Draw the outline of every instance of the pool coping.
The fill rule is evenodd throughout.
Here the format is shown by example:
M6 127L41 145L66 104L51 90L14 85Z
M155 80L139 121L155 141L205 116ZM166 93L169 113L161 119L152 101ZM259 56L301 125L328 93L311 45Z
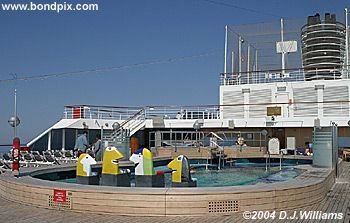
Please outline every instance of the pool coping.
M48 208L70 210L74 211L136 216L178 216L229 215L237 212L265 210L285 210L309 205L318 202L323 199L335 182L335 171L325 168L317 168L310 165L300 165L296 167L305 171L293 179L284 182L239 186L211 187L185 188L139 188L135 187L129 188L72 184L61 182L56 182L38 179L30 176L31 173L46 172L56 169L73 169L75 165L61 165L47 168L27 169L22 171L22 176L18 178L13 177L10 172L0 175L0 195L8 200ZM62 204L53 202L54 189L67 191L68 203Z

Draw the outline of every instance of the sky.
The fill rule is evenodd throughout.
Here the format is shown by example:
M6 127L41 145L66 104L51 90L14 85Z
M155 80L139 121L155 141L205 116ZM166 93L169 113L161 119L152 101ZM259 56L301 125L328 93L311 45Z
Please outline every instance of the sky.
M21 122L18 128L18 134L22 143L26 143L62 118L65 105L83 104L125 106L166 105L208 105L219 104L219 75L223 70L224 40L224 28L226 24L237 25L276 21L280 18L305 18L316 13L343 13L344 8L350 6L350 0L265 0L140 0L88 0L70 0L60 1L56 3L98 3L99 11L68 11L59 13L39 11L0 11L0 144L8 144L12 141L13 130L7 122L14 112L14 88L17 88L18 114ZM128 66L123 69L119 69L50 78L11 82L1 82L1 80L11 79L15 73L18 78L32 76L70 72L100 68L125 66L140 63L150 64L142 66ZM0 0L0 3L26 3L31 2L24 0ZM54 3L54 0L32 0L33 3ZM154 61L165 61L162 63L151 63ZM186 57L182 60L175 59Z

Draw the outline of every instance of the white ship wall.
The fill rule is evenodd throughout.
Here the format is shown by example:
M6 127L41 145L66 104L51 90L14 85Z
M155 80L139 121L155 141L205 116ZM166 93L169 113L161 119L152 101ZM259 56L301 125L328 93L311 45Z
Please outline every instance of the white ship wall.
M349 92L350 80L346 79L338 80L326 80L295 82L283 82L259 84L231 85L224 85L220 86L220 104L225 106L221 106L220 114L222 119L228 119L233 121L236 127L297 127L313 127L315 124L315 119L319 118L321 126L329 126L330 121L336 122L340 126L347 126L350 115L349 104ZM267 107L273 107L280 106L282 112L281 116L277 116L273 119L267 116ZM335 101L337 102L326 103L330 101Z

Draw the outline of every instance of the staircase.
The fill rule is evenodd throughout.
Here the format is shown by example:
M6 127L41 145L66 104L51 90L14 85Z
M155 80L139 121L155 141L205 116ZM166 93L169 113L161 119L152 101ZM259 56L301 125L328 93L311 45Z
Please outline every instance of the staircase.
M129 147L129 143L130 137L142 128L144 127L145 123L145 114L144 109L141 109L133 115L131 116L126 120L121 123L119 127L113 130L104 130L103 138L104 142L108 142L108 145L112 145L115 146L120 149L128 149ZM124 155L126 155L126 151L125 150Z

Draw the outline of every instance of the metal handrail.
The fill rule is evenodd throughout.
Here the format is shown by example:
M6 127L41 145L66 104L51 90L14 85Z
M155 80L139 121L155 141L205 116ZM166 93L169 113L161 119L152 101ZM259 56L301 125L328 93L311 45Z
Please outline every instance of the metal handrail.
M124 121L131 120L142 113L145 119L151 119L155 117L161 117L165 119L220 119L219 105L192 106L157 106L135 107L123 107L105 106L83 105L71 105L64 107L64 118L69 119L81 118L94 119L104 119L119 120L123 121L122 126Z
M274 70L260 70L245 72L221 73L220 76L221 81L221 85L233 85L256 84L268 83L283 82L289 82L306 81L328 79L331 75L332 79L338 79L343 78L347 79L350 67L334 65L325 64L317 67L309 67L288 69L280 70L282 69ZM310 78L307 76L311 74L314 75ZM325 73L328 74L326 78Z
M123 129L128 131L128 133L132 132L133 128L130 128L130 124L133 121L145 120L144 113L144 109L142 109L130 117L126 120L121 123L119 128L114 131L111 135L112 138L118 137L118 133L119 133L124 130ZM126 128L126 125L129 124L128 128ZM134 126L135 129L138 126ZM141 119L138 118L141 117Z

